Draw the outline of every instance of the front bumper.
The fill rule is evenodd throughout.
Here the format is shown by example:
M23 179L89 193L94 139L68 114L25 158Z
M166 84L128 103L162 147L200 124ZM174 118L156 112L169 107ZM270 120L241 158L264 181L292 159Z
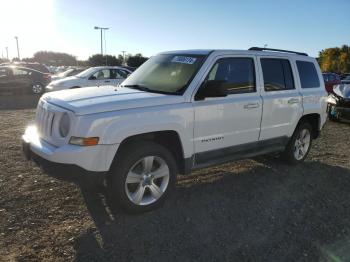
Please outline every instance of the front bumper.
M27 128L25 133L22 137L23 152L28 159L33 159L33 155L35 159L39 159L39 162L47 164L50 163L52 167L57 165L70 167L75 166L89 173L94 172L98 174L108 172L118 148L118 144L89 146L79 146L67 144L59 147L53 145L40 138L40 137L35 128L32 126Z

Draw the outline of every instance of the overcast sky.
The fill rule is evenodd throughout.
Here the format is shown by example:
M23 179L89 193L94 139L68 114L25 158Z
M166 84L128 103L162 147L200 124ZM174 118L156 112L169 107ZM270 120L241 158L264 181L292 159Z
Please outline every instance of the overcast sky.
M100 1L84 0L1 0L0 31L0 55L6 56L5 46L8 46L10 58L17 56L14 36L18 36L21 57L30 57L34 52L42 50L66 52L74 55L81 59L87 59L90 55L100 53L100 31L94 30L94 26L110 27L106 34L107 54L118 55L124 50L130 53L141 53L147 56L166 50L191 49L246 49L252 46L262 46L266 43L269 47L302 51L317 57L319 50L344 44L350 45L350 20L349 16L350 0L323 1L319 0L294 0L288 1L278 0L238 0L234 1L182 0L173 1L157 0L138 0L130 1L106 0Z

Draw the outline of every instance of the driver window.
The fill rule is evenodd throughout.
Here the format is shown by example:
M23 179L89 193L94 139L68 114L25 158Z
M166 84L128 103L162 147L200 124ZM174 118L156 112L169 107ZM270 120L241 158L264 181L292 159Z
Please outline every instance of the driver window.
M108 69L103 69L105 70L101 70L94 73L91 78L97 80L106 79L110 79L110 70Z
M254 60L251 58L224 58L218 60L212 68L208 75L207 80L224 81L224 85L227 90L228 94L247 93L256 91L255 82L255 73Z

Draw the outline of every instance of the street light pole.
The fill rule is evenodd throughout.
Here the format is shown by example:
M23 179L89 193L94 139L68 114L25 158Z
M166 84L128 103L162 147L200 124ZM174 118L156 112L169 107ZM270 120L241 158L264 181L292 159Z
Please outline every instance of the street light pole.
M8 47L4 47L6 48L6 54L7 60L9 60L8 51Z
M126 51L121 51L123 55L123 65L126 65L125 60L125 55Z
M100 34L101 46L101 55L103 55L103 32L101 31L106 30L110 29L108 28L106 28L95 26L94 29L99 30L100 30Z
M20 60L19 46L18 42L18 38L19 37L15 36L16 41L17 49L18 60Z

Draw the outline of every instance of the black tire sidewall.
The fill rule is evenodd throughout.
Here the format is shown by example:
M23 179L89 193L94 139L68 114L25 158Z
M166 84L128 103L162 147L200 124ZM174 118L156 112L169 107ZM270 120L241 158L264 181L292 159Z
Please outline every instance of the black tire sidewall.
M288 162L292 164L295 164L303 162L305 160L309 153L312 145L313 130L311 124L310 124L307 122L303 122L298 125L293 134L293 135L290 140L283 155L284 159ZM310 133L310 142L309 147L306 153L302 159L298 160L295 158L294 153L294 148L295 142L298 136L303 129L308 129Z
M156 208L162 205L173 189L176 181L177 167L175 160L171 152L164 147L151 141L141 141L125 146L118 154L112 165L112 167L107 179L107 184L109 195L114 203L115 202L125 210L132 213L145 212ZM170 172L169 183L167 189L157 201L149 205L145 206L137 205L130 201L125 191L125 183L126 177L130 169L137 161L146 156L151 156L149 155L161 157L167 164Z

